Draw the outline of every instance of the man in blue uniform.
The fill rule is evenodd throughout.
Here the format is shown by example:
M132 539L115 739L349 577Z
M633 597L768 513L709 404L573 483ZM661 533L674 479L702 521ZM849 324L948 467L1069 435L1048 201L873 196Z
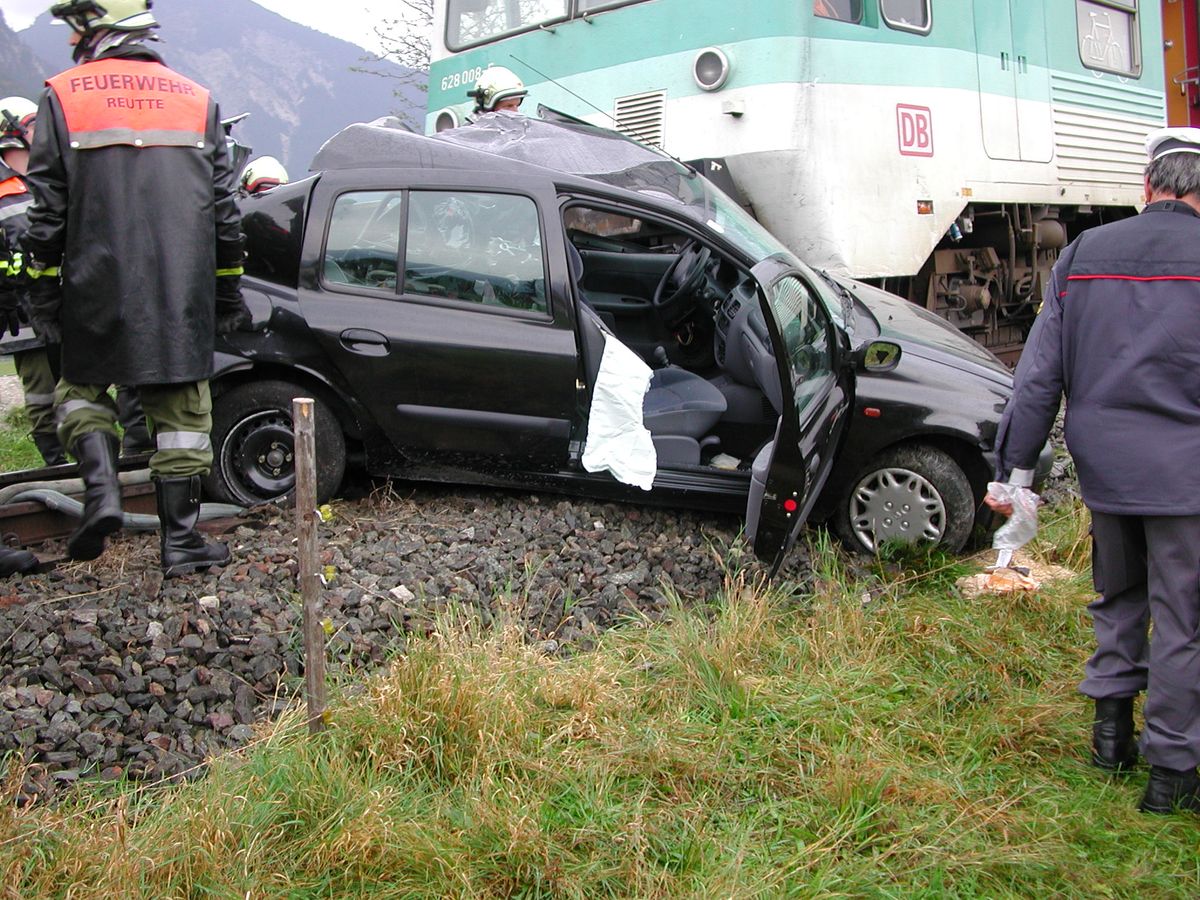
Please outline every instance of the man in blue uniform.
M1092 759L1099 768L1125 772L1138 761L1133 720L1134 697L1146 690L1141 752L1152 768L1140 809L1158 814L1183 809L1200 812L1200 470L1200 178L1200 128L1166 128L1149 134L1144 209L1141 215L1088 230L1068 246L1052 272L1043 307L1018 364L1013 394L998 433L998 479L1028 486L1036 458L1051 429L1063 395L1066 399L1065 440L1076 464L1082 496L1093 517L1093 583L1102 596L1090 605L1097 645L1079 690L1095 700ZM1012 511L990 495L987 503L1004 514Z

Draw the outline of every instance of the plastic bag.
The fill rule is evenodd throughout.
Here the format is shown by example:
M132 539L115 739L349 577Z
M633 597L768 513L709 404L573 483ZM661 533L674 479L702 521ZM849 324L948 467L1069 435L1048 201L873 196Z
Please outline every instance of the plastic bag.
M992 545L995 550L1012 552L1028 543L1036 535L1038 526L1037 517L1039 496L1027 487L1007 483L991 482L988 486L988 492L994 499L1011 504L1013 512L1006 522L994 533Z

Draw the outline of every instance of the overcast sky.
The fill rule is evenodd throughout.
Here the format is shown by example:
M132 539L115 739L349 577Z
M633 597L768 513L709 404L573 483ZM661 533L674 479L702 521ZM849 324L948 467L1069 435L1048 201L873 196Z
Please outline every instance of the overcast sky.
M302 24L371 49L377 47L373 27L383 18L398 18L396 8L401 5L385 0L336 0L332 3L327 0L253 0L260 5ZM16 30L24 29L40 14L50 8L51 0L0 0L0 7L9 26Z

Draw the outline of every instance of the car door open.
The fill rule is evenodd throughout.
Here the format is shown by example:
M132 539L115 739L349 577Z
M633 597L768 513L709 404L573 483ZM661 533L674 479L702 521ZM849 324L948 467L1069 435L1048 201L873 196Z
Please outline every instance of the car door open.
M775 434L754 459L746 515L746 535L758 557L769 564L774 575L793 543L830 471L853 392L852 371L843 361L845 347L814 291L793 268L775 257L760 262L751 272L756 282L761 318L739 334L744 342L768 341L776 372L763 371L760 385L780 415ZM769 381L772 374L777 378L778 389Z

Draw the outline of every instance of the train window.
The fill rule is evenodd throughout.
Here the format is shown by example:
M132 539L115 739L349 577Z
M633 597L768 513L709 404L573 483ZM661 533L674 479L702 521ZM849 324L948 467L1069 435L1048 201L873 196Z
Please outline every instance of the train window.
M914 32L924 34L930 33L931 24L930 0L880 0L880 8L881 16L888 26L894 29Z
M1080 59L1085 67L1135 77L1139 75L1141 70L1140 51L1137 40L1137 0L1077 0L1076 7Z
M813 12L815 16L843 21L856 23L860 21L862 16L862 0L813 0Z
M567 0L522 0L518 3L511 0L448 0L446 16L446 44L453 50L495 39L501 36L567 18Z

